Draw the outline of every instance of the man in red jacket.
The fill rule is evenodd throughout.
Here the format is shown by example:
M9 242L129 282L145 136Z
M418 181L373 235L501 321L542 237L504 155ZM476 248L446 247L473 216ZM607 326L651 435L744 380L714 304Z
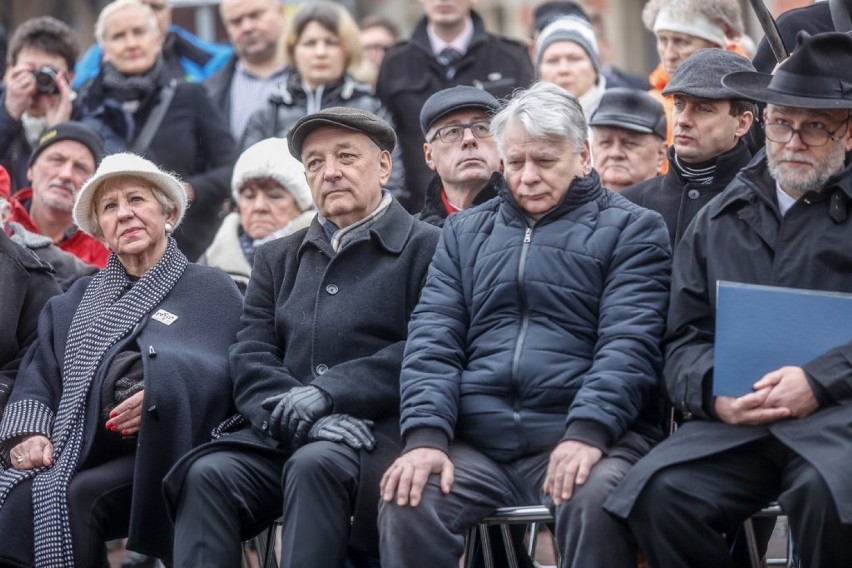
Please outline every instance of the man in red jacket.
M73 223L72 212L74 200L82 185L94 172L103 154L103 141L98 133L86 125L78 122L66 122L47 130L40 138L30 158L27 173L31 186L17 192L11 199L12 208L10 220L21 224L26 230L50 237L58 247L88 263L102 268L107 262L109 252L103 244L78 229Z

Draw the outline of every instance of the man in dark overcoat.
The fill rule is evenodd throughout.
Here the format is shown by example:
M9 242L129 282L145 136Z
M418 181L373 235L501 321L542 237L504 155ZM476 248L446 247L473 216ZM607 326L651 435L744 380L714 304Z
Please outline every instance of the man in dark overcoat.
M417 303L440 230L414 219L383 187L391 172L395 134L389 124L367 111L333 106L299 120L288 134L289 152L303 163L318 213L309 228L259 247L246 295L241 331L230 353L236 405L248 427L223 437L192 455L172 473L166 492L176 509L175 566L231 567L240 565L240 541L256 533L283 514L282 565L290 567L342 566L347 556L377 557L376 510L379 477L398 451L399 376L409 317Z
M665 385L670 401L687 419L677 432L637 464L606 504L608 511L627 518L651 565L670 568L731 567L729 551L719 531L742 521L775 499L786 512L802 563L810 568L848 566L852 560L852 477L848 474L852 448L852 342L830 350L800 366L784 366L761 377L750 377L754 390L739 398L712 395L716 286L719 280L807 289L852 293L852 183L850 115L852 104L852 38L837 32L801 37L795 53L772 75L743 71L726 75L722 83L744 96L766 102L765 121L766 149L732 181L726 190L698 214L676 250L667 333Z

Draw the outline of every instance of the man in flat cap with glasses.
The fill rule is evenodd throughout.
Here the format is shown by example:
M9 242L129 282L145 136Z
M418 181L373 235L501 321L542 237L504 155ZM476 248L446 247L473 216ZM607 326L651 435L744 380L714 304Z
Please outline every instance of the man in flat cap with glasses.
M236 406L247 425L197 450L173 471L166 490L176 510L175 567L231 567L240 565L240 541L257 533L283 514L281 565L291 567L342 566L347 557L361 560L378 557L377 510L379 477L399 451L399 376L410 314L417 303L440 231L413 218L383 187L391 172L395 133L388 123L368 112L353 108L331 107L300 119L287 134L290 153L303 163L318 214L308 228L258 247L246 296L241 330L230 352Z
M838 32L801 37L795 51L771 76L749 70L724 76L723 85L745 98L766 102L765 121L766 150L739 173L722 194L700 211L684 235L675 255L668 323L664 383L669 399L687 419L680 429L636 465L605 505L610 512L627 519L651 566L694 568L732 566L728 548L719 531L741 522L774 500L786 513L802 564L810 568L848 566L852 557L852 477L848 473L852 450L852 342L833 348L799 366L787 365L761 376L745 378L752 390L740 397L713 396L716 283L721 280L764 285L852 293L852 169L848 160L852 142L849 122L852 101L852 37ZM794 338L799 329L787 330Z

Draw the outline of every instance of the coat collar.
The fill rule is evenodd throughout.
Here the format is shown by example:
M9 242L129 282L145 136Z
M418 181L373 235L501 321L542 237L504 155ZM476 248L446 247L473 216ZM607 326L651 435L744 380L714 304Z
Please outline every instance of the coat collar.
M534 225L545 224L568 213L590 202L595 201L603 195L604 191L597 171L593 167L591 173L585 177L573 179L570 183L568 190L563 196L558 204L537 221L533 221L521 210L510 191L506 182L501 176L502 182L498 188L498 193L500 197L509 208L522 217L527 225Z
M430 59L434 60L434 56L427 32L428 18L424 15L418 22L411 36L410 42L428 54ZM471 9L470 14L474 28L473 37L467 51L462 57L467 56L476 45L486 41L488 34L481 16L475 11ZM438 65L437 61L434 62Z
M418 218L423 221L439 227L442 227L447 216L448 216L442 202L441 194L443 189L441 178L435 173L426 190L424 204ZM503 176L498 172L494 172L491 177L483 188L475 197L472 206L477 206L497 196L499 187L503 182Z

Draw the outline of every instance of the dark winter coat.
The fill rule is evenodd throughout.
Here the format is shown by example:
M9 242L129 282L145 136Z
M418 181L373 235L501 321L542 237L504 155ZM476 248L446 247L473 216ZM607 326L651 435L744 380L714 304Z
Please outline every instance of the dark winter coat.
M451 215L446 221L421 300L412 318L401 378L401 427L407 448L422 446L446 448L446 442L454 439L468 442L496 461L505 462L551 450L563 439L576 439L605 450L630 430L656 439L661 437L653 401L662 360L661 340L665 325L671 254L663 220L658 214L641 208L602 187L596 172L574 181L558 206L535 223L522 213L504 185L499 197L476 208Z
M441 178L436 173L426 190L425 199L422 210L418 213L417 218L423 221L438 227L443 227L448 214L443 202L442 195L443 187ZM473 202L473 206L479 205L497 196L497 191L499 186L502 182L502 175L495 172L486 184L475 197Z
M48 300L61 292L52 275L52 268L27 249L23 248L11 241L0 226L0 331L0 412L1 417L26 348L35 340L39 315Z
M230 278L217 269L190 264L158 307L179 317L169 326L148 317L128 336L118 341L106 354L90 389L86 415L85 438L78 464L85 462L97 429L103 427L101 416L101 385L112 358L126 349L138 349L142 356L144 379L144 411L137 441L128 547L168 560L172 554L172 526L162 496L162 480L174 463L191 449L209 440L212 429L234 411L227 351L236 338L243 298ZM67 293L50 300L39 321L37 343L27 356L11 401L36 400L55 411L62 392L62 369L68 330L91 277L80 279Z
M291 127L309 112L308 96L301 84L301 80L295 72L291 72L281 84L277 92L271 96L267 104L252 114L246 126L241 146L244 149L261 140L272 137L284 138ZM390 114L378 99L372 94L369 85L358 82L345 74L341 82L324 86L319 107L310 112L315 112L324 108L339 106L354 108L367 111L377 115L393 126L394 122ZM400 145L398 144L392 153L393 167L386 188L397 198L404 197L407 193L405 186L405 172Z
M712 181L706 185L684 181L674 164L675 148L670 146L668 153L669 167L667 173L635 184L623 190L620 195L641 206L659 212L666 221L673 249L680 240L689 224L701 208L724 190L742 168L749 164L752 156L747 146L743 141L739 141L734 148L718 157L717 168Z
M445 68L435 59L427 34L428 20L424 17L419 21L410 39L391 48L384 58L377 80L376 93L394 118L406 174L407 185L412 193L403 205L412 212L419 211L423 204L423 192L430 180L432 173L426 165L423 156L424 139L419 120L420 110L427 99L437 91L457 85L470 85L485 89L498 98L508 98L516 88L527 88L535 76L527 49L519 42L487 33L481 17L475 12L471 12L474 28L474 35L468 50L455 64L456 71L452 79L447 78Z
M231 98L230 94L232 82L238 60L234 54L228 60L221 68L204 81L204 85L207 91L209 97L213 103L214 107L218 109L228 123L231 111Z
M366 530L374 548L377 541L375 524L379 477L398 453L399 374L410 315L417 303L438 238L439 230L412 217L395 201L365 234L335 254L317 218L309 228L263 245L257 251L247 292L240 333L230 353L236 405L250 427L227 435L189 455L170 475L166 494L176 496L188 465L195 459L224 445L251 447L286 456L285 450L266 433L270 412L262 408L262 400L300 385L313 384L327 393L333 401L334 412L377 421L377 447L372 453L363 452L361 488L355 508L355 531ZM370 526L362 527L357 518L371 519Z
M212 104L203 86L196 83L178 82L173 98L165 115L144 156L166 170L176 173L182 181L193 185L195 197L174 237L190 261L197 259L210 244L223 217L223 205L231 194L230 181L233 165L236 158L236 147L225 118ZM156 104L164 84L131 116L122 109L120 103L106 96L101 85L102 74L81 91L83 120L99 130L107 141L107 153L126 150L136 137Z
M665 385L670 402L688 419L675 434L637 464L607 504L608 510L625 517L649 477L666 466L704 458L744 444L770 433L814 466L830 488L843 523L852 523L852 478L847 473L852 452L852 343L835 348L802 366L812 383L834 402L806 418L784 420L762 426L733 426L719 421L712 411L712 386L716 282L720 280L766 285L852 293L852 246L852 167L830 180L822 193L810 193L797 201L782 219L775 198L776 184L767 171L765 155L760 152L753 163L736 177L729 188L700 212L679 245L674 262L671 304L668 320L665 374Z

